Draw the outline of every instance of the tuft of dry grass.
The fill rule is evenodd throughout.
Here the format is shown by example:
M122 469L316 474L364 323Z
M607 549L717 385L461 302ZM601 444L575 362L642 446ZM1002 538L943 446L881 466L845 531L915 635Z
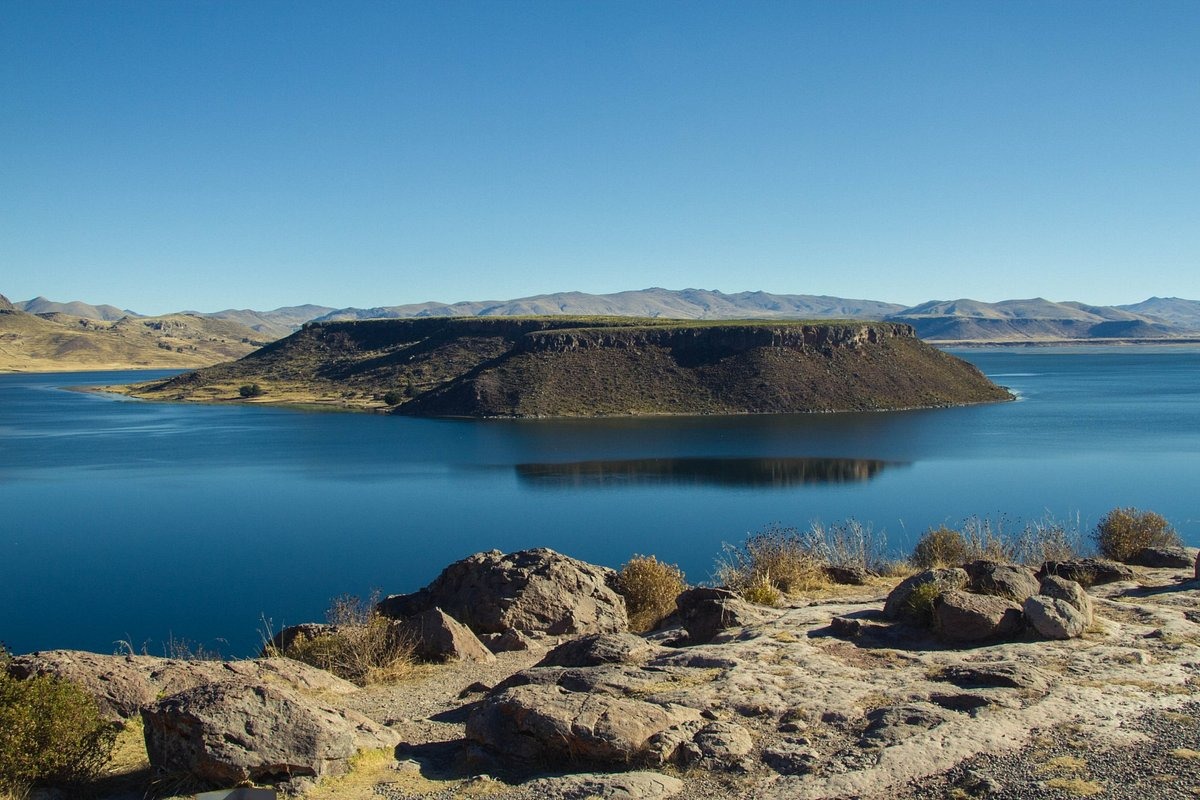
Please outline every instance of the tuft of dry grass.
M687 587L684 574L677 566L658 561L654 556L635 555L622 568L618 574L617 591L625 598L630 630L640 633L654 629L660 621L676 610L675 600Z
M415 673L417 665L414 644L398 633L396 624L376 611L378 592L365 601L351 595L344 595L334 599L326 615L331 628L330 633L312 638L298 638L280 655L323 669L360 686L396 682L410 677Z
M885 557L886 537L853 519L830 526L814 521L804 533L795 528L774 524L748 536L740 547L726 544L716 566L714 577L718 583L740 593L748 601L765 605L776 605L786 596L828 589L834 585L825 568L830 566L855 568L872 571L889 562Z
M1077 797L1090 797L1104 793L1105 788L1102 783L1077 777L1065 778L1051 778L1045 783L1048 788L1055 789Z
M957 528L942 526L926 530L915 546L909 562L918 569L950 567L981 559L1037 566L1049 560L1066 560L1082 556L1084 549L1079 517L1062 521L1047 513L1043 518L1013 525L1002 517L996 520L986 517L969 517Z
M726 544L716 569L716 581L741 594L749 601L765 605L776 605L784 595L828 587L829 580L824 570L825 561L812 552L795 528L772 525L756 533L749 535L744 543L737 547Z
M1035 769L1037 773L1042 774L1054 772L1079 772L1085 770L1087 766L1087 762L1083 759L1069 755L1062 755L1050 759Z

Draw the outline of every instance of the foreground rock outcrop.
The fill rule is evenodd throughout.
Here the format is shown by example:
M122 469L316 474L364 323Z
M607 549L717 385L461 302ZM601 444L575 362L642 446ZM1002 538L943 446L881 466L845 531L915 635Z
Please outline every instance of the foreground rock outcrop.
M232 387L256 382L264 390L254 403L307 401L345 407L392 409L397 413L426 416L515 417L674 414L784 413L933 407L1008 400L1012 396L967 363L921 342L908 325L882 322L750 322L718 324L651 319L545 317L518 319L493 318L380 320L315 323L238 361L122 390L145 399L192 400L237 400Z
M217 661L169 659L142 655L108 655L72 650L39 651L14 657L8 666L8 672L19 679L47 675L72 682L82 687L97 699L101 712L113 720L134 718L144 709L163 697L203 685L238 679L284 686L305 694L347 695L357 691L356 686L323 670L287 658L268 658L240 661Z
M1131 578L1085 587L1045 569L1032 595L977 591L1011 584L1026 593L1028 574L986 567L986 582L975 567L924 572L892 588L880 578L813 599L795 598L782 608L755 607L720 589L693 590L681 596L666 629L642 637L623 631L545 636L550 650L501 651L493 659L447 661L395 686L354 687L335 680L324 684L300 664L295 673L271 659L225 664L58 652L18 657L13 674L69 674L124 717L139 713L145 720L147 752L156 769L227 787L241 781L267 782L302 792L320 780L319 797L340 796L341 788L368 786L384 798L487 796L499 800L702 797L712 800L783 800L855 797L894 800L950 796L1058 797L1058 775L1093 794L1107 789L1114 797L1166 797L1163 787L1200 787L1195 753L1200 751L1200 587L1191 568L1132 568ZM1169 720L1171 739L1153 743L1156 773L1106 770L1146 744L1145 719ZM1027 761L1025 775L989 771L1017 754ZM950 606L971 619L925 626ZM422 613L438 629L455 629L443 610ZM987 629L987 635L946 637L953 626ZM353 765L355 774L345 787L334 776ZM1015 613L1023 625L996 632ZM350 760L361 747L374 751L368 758Z
M141 710L150 765L162 774L185 774L215 786L235 786L243 782L274 783L347 772L349 759L363 749L392 747L399 741L396 735L360 714L306 697L284 687L243 679L203 684L171 695Z
M504 635L511 632L565 635L617 632L628 629L624 599L614 590L616 571L570 558L545 548L540 548L505 554L497 550L476 554L450 565L429 585L414 594L389 596L378 603L378 612L388 617L404 620L438 607L485 639L485 643L498 643L503 650Z

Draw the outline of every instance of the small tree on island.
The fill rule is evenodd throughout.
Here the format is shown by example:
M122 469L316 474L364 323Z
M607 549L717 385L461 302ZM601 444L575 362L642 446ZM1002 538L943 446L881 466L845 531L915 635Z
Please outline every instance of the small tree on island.
M260 396L265 392L260 385L256 383L241 385L238 390L239 394L242 398L251 398Z

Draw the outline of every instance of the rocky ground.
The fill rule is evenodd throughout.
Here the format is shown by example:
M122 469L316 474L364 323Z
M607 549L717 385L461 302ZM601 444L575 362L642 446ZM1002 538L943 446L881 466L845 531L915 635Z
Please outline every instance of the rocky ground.
M1000 797L1193 797L1200 792L1200 705L1192 697L1200 688L1200 593L1176 571L1143 570L1136 580L1093 588L1097 620L1080 640L1048 641L1032 637L964 649L949 647L906 626L890 626L879 618L885 594L877 590L765 612L761 623L723 633L716 642L658 654L642 663L657 673L659 685L646 687L629 678L622 693L676 700L746 732L752 744L744 759L665 770L680 781L679 797L738 798L935 797L979 794ZM399 707L406 707L400 776L378 792L390 798L453 797L473 781L462 755L466 709L479 696L383 688L364 692L357 708L383 721ZM528 666L530 655L509 656L484 671L471 668L426 679L441 687L491 681L505 672ZM827 630L834 616L860 619L866 627L856 638L837 638ZM546 796L544 792L493 784L488 791L500 799ZM436 779L406 790L405 771ZM467 782L439 789L435 784L452 776Z
M404 683L351 690L275 669L273 681L319 699L364 733L400 744L351 761L351 773L289 784L309 799L382 797L403 800L489 796L502 800L534 798L889 798L897 800L950 797L1045 798L1092 796L1119 798L1194 797L1200 793L1200 590L1190 568L1137 568L1130 578L1089 588L1095 618L1078 639L1049 640L1028 629L1012 638L969 646L952 644L913 624L883 617L889 584L844 587L838 596L796 600L777 610L721 600L722 622L709 631L684 613L680 626L645 638L626 633L540 635L523 638L525 649L498 653L495 658L428 667ZM706 595L693 598L695 608L714 601Z

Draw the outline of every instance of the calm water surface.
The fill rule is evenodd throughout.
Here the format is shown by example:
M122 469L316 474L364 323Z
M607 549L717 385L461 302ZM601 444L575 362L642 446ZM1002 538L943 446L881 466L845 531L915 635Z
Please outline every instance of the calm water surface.
M0 376L0 639L17 651L66 646L111 652L123 641L158 655L171 637L245 656L258 645L263 615L275 626L320 619L331 596L404 592L424 586L447 563L479 550L548 546L590 561L617 566L637 552L679 563L694 582L707 579L723 544L771 523L837 522L852 516L871 523L900 552L928 526L981 515L1019 519L1078 516L1086 527L1115 504L1153 508L1169 518L1191 544L1200 544L1200 349L1075 349L959 352L1021 397L1017 403L893 413L575 421L442 421L248 407L156 404L64 391L63 387L147 379L148 372Z

